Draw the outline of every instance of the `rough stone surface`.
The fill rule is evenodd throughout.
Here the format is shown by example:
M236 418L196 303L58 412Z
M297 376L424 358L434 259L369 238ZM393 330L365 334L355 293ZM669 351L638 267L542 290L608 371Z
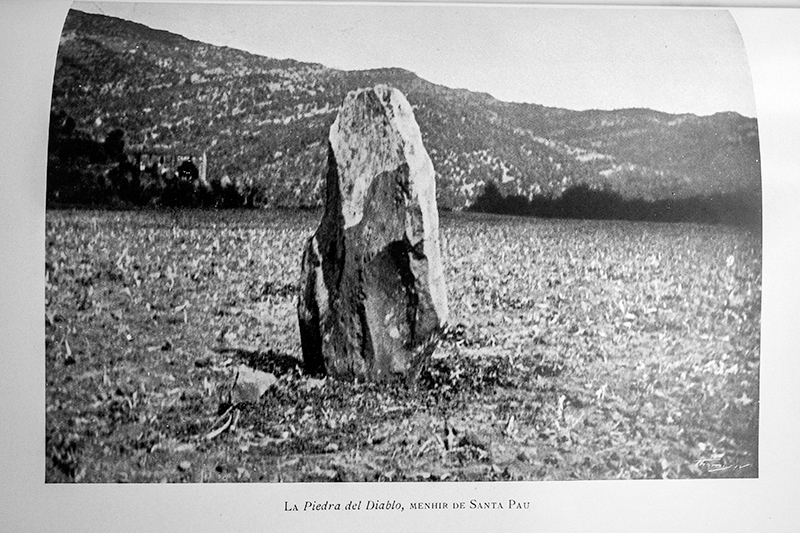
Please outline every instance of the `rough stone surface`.
M265 392L277 382L277 378L273 374L253 369L245 365L239 365L233 386L231 390L231 404L236 405L241 403L250 402L254 403L258 401Z
M449 313L440 251L434 168L424 146L411 106L399 90L384 86L348 93L330 131L325 212L319 227L307 243L303 257L298 308L304 363L307 372L377 381L397 376L413 380L423 361L431 355Z

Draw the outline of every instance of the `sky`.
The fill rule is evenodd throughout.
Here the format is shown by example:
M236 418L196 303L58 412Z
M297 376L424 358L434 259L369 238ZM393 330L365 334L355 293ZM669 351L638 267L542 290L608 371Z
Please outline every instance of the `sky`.
M329 67L348 70L387 67L403 67L432 82L451 87L486 92L499 99L578 110L641 107L672 113L710 114L730 110L752 118L757 115L746 52L734 19L726 10L673 8L595 8L481 5L323 4L222 4L75 2L73 8L124 18L211 44L228 46L271 57L320 63Z

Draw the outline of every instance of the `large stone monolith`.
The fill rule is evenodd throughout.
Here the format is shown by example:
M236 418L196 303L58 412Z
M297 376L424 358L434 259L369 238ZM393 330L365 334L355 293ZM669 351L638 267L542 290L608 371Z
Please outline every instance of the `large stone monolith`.
M434 168L424 146L411 106L400 91L380 84L374 88L355 91L347 95L329 134L325 213L315 234L308 241L303 255L298 310L304 363L307 372L375 381L396 377L413 380L424 361L431 355L448 313L446 290L440 251Z

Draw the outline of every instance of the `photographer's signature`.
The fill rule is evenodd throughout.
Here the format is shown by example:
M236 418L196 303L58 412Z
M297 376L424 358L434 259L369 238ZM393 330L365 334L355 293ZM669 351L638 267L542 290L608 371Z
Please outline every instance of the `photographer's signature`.
M744 469L753 466L749 463L745 464L726 464L718 460L710 459L701 459L696 462L696 466L699 468L703 468L709 473L721 472Z

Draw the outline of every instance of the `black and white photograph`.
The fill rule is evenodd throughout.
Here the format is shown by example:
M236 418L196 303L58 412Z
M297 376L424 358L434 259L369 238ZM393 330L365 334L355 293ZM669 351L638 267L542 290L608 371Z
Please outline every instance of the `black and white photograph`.
M47 1L24 10L14 1L1 33L13 45L3 53L3 175L3 328L10 364L3 376L3 496L10 530L105 525L114 530L267 530L332 528L556 530L699 527L782 525L800 468L791 453L797 436L796 349L796 265L797 133L800 42L789 29L800 19L797 9L708 6L429 3L425 2Z
M66 16L55 65L48 146L45 281L47 482L264 482L501 481L758 477L761 284L761 185L758 127L747 57L734 20L727 11L397 6L198 5L75 3Z

